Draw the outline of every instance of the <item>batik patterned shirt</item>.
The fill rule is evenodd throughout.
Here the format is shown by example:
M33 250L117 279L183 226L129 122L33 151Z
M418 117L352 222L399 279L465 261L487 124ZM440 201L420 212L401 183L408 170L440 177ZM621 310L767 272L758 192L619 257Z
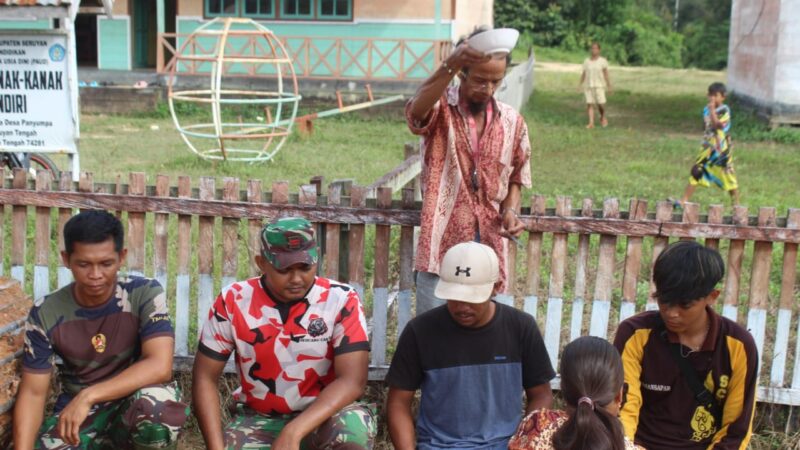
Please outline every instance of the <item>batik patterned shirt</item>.
M86 387L101 382L118 374L134 363L140 356L142 343L156 337L175 335L169 318L166 296L161 285L154 279L131 276L117 281L116 291L110 299L102 305L87 308L78 304L74 297L74 284L70 284L36 301L26 322L24 350L22 361L23 371L34 373L51 373L55 355L63 359L63 366L59 371L63 392L56 404L57 411L67 404L73 396Z
M450 247L462 242L474 240L478 234L480 242L493 247L499 258L501 275L497 287L500 293L505 291L507 240L500 236L502 225L500 206L507 196L511 183L529 188L531 184L530 155L531 151L527 126L522 116L510 106L493 99L492 116L480 140L480 157L474 158L467 119L470 114L459 101L458 87L450 87L434 106L427 120L423 123L416 122L410 115L410 101L406 108L407 122L412 133L422 136L421 154L422 158L421 184L424 196L421 214L421 228L415 264L416 270L438 274L442 257ZM478 163L477 172L478 190L472 186L472 176L476 159Z
M234 352L241 385L234 393L235 400L262 414L288 414L305 410L326 386L335 380L333 361L335 356L354 351L369 351L365 314L357 293L352 287L318 276L304 299L286 303L274 300L259 277L226 286L216 299L202 330L198 351L211 358L224 361Z

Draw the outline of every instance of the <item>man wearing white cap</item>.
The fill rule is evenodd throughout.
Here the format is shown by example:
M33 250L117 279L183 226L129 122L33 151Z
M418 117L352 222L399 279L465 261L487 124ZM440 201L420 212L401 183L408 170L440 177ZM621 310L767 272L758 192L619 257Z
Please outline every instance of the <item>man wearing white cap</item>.
M389 430L394 447L399 450L453 448L505 449L522 416L520 402L523 391L526 397L526 411L550 406L553 399L549 383L555 374L535 320L531 315L491 300L499 273L498 257L492 248L475 242L465 242L454 246L444 255L435 294L448 302L418 316L409 323L402 333L386 379L390 387L387 401ZM411 406L416 389L421 389L420 406L415 428Z

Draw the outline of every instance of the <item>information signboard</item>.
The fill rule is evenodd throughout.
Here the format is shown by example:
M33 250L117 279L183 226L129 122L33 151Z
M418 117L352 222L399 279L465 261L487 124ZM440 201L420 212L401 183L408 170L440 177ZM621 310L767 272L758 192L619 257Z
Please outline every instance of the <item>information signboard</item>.
M8 151L77 153L76 139L78 118L74 117L73 100L69 78L69 59L67 49L67 35L17 32L0 34L0 150Z

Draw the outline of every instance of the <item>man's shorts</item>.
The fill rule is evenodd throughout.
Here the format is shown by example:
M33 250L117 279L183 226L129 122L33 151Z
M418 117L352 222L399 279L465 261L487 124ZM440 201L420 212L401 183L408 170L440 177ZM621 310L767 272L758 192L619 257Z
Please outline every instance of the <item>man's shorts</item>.
M594 87L590 88L588 87L584 89L585 99L587 104L596 104L603 105L606 103L605 88L603 87Z

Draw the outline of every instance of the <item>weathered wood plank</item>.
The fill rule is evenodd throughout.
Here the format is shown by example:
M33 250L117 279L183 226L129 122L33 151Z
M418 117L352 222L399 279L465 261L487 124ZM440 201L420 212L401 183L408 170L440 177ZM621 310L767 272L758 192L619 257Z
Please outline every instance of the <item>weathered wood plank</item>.
M658 257L669 243L669 236L659 236L654 239L652 259L650 265L650 287L649 294L646 305L646 310L653 310L657 309L657 303L654 297L656 290L655 284L652 280L652 274L654 265ZM656 217L656 222L663 223L670 221L672 217L673 207L673 203L666 201L657 202Z
M349 283L359 293L359 298L364 299L365 276L364 271L364 254L365 232L365 225L361 224L351 224L349 234L349 253L348 257L349 277ZM366 192L365 188L358 186L354 186L351 191L351 206L355 208L363 207L366 203Z
M528 231L528 242L526 251L527 257L527 264L526 297L525 295L523 306L524 311L536 317L538 308L538 297L540 288L542 247L543 233L539 231ZM531 215L535 217L545 213L546 200L544 196L540 195L534 195L531 200Z
M373 365L378 366L385 364L386 354L386 343L388 308L388 296L389 254L391 226L385 225L377 225L375 241L375 262L373 286L372 349L371 353ZM380 187L377 198L379 208L390 208L392 192L390 188Z
M620 322L635 314L636 299L638 278L639 272L641 267L642 247L643 238L634 236L627 237L626 252L622 284L622 299L619 318ZM629 217L633 220L642 220L646 218L647 212L647 203L645 200L631 199L629 205Z
M723 224L724 206L719 204L713 204L709 206L707 219L707 223L712 224ZM705 238L705 245L710 248L717 250L719 250L719 244L720 240L712 238Z
M763 351L766 332L767 313L769 305L769 277L771 268L772 250L773 243L769 242L757 241L754 245L754 249L750 288L750 303L748 313L747 329L751 332L757 346L759 358L763 358ZM768 208L762 207L759 211L759 225L766 226L774 226L776 213L775 208ZM759 370L761 365L759 360Z
M564 233L553 233L551 264L551 269L549 281L548 298L545 326L544 341L553 367L558 367L557 358L559 354L562 325L562 318L564 285L568 256L568 235ZM556 200L556 214L561 217L568 216L571 212L571 197L558 196Z
M188 342L191 295L191 275L190 277L192 219L190 215L182 214L178 216L177 251L176 296L175 354L183 356L188 355ZM191 179L187 176L179 176L178 181L178 197L191 197Z
M574 297L572 301L572 306L570 330L570 342L582 335L583 321L583 314L587 292L588 267L589 259L589 250L591 235L587 234L578 234L578 245L576 259L576 267L574 291ZM592 205L592 200L588 198L583 200L581 214L584 218L593 216Z
M744 240L740 239L730 240L727 265L727 275L725 279L725 286L723 302L723 315L733 321L737 321L741 274L745 244ZM733 226L744 226L747 222L747 207L737 205L734 208L732 219Z
M410 320L412 316L412 291L414 284L413 280L414 260L414 227L410 226L402 226L400 232L399 255L399 290L397 300L398 305L397 324L397 336L399 337L406 325ZM415 192L414 187L403 189L402 194L402 207L410 209L414 207L415 197Z
M251 277L259 275L260 271L255 261L255 256L261 252L261 243L260 234L263 224L261 219L246 219L248 232L248 256L249 274ZM248 180L246 197L248 203L261 203L263 197L261 180L253 179ZM286 187L287 199L288 202L288 183L283 182ZM273 183L273 189L276 184L281 182Z
M35 253L33 290L34 294L34 298L40 298L50 292L49 277L49 270L51 238L51 226L50 222L51 212L50 208L36 207L35 232ZM51 175L49 171L45 170L39 170L36 175L35 189L38 191L49 191L51 188Z
M607 337L614 278L615 256L617 235L603 234L600 239L597 271L589 334L603 338ZM619 204L616 198L604 200L603 214L604 218L615 219L619 217Z
M169 243L168 228L169 214L157 213L154 217L153 254L153 265L154 277L161 285L166 292L169 292L168 285L168 251ZM165 197L169 197L169 176L159 174L156 178L156 196ZM173 297L171 295L167 295L168 299Z
M144 276L145 270L145 214L141 212L128 212L128 229L127 244L128 250L126 259L128 268L129 275ZM145 174L141 172L134 172L129 174L129 195L136 196L144 196L145 192Z
M215 216L199 216L198 221L198 240L197 245L198 259L198 278L197 329L199 333L203 324L207 318L215 295L213 284L214 256L214 228ZM201 177L199 181L199 197L201 201L210 201L214 195L215 178L209 177Z
M22 286L25 286L25 268L27 233L27 206L16 205L12 207L12 225L11 256L10 260L11 266L11 277L18 280ZM17 190L21 190L26 188L28 171L16 167L13 171L12 189ZM6 201L0 200L0 203L11 203Z
M66 223L71 217L73 212L71 208L58 208L58 227L56 231L57 235L58 251L65 251L63 230ZM62 258L58 257L57 282L58 289L72 282L72 275L70 270L63 265ZM59 182L59 192L67 192L73 190L72 176L72 172L62 172Z
M236 281L238 270L238 259L239 241L238 228L240 219L224 217L222 220L222 241L223 246L222 265L221 269L222 273L222 278L221 282L222 286L226 286ZM223 201L237 201L239 190L239 178L225 177L223 180Z
M774 359L772 364L773 370L772 385L783 387L785 360L788 353L789 329L792 317L792 310L795 303L796 268L798 253L798 245L787 243L784 247L784 254L781 284L779 319L777 327L775 349L785 348L786 351L776 353L776 360ZM791 384L793 388L800 388L800 339L796 339L793 376ZM787 217L787 228L800 228L800 209L790 208ZM781 312L785 316L784 320L785 324L781 322ZM800 322L797 329L800 331Z
M339 273L340 234L341 225L333 223L327 223L325 226L325 243L324 266L324 272L326 277L332 279L338 279ZM332 183L328 188L328 205L337 206L341 205L342 188L341 184Z
M685 224L694 224L699 222L699 204L690 202L685 202L683 205L682 222ZM686 241L690 241L694 240L694 237L690 236L682 236L679 240Z

